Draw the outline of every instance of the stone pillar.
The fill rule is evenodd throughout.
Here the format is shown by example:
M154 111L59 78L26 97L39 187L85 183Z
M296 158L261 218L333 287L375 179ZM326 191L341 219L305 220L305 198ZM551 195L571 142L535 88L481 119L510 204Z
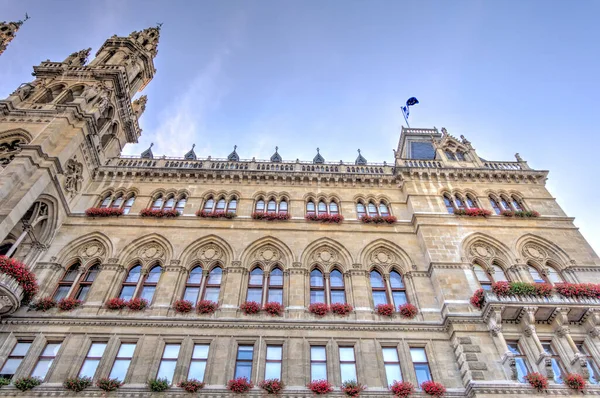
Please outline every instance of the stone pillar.
M150 335L143 335L137 342L136 352L142 354L137 356L135 364L130 371L130 375L129 384L140 384L145 385L148 379L155 377L155 374L150 374L152 369L157 369L156 362L160 359L164 345L160 342L160 336Z
M209 354L210 361L207 365L205 379L206 384L213 385L226 385L229 379L233 378L233 374L232 369L234 368L236 351L237 347L235 342L228 336L224 337L218 337L214 339L210 346L211 354Z
M383 358L380 350L374 339L362 339L357 343L360 348L358 351L361 355L361 361L357 363L357 370L359 378L363 384L375 387L386 387L386 379L382 380L380 376L380 364L383 364Z
M361 312L370 313L372 309L371 307L370 294L369 288L367 282L367 272L359 268L363 267L359 264L355 264L352 269L346 273L349 277L350 281L350 285L347 289L352 296L352 303L356 312Z
M328 306L331 305L330 290L330 273L327 272L322 275L324 276L325 302Z
M115 297L119 294L123 277L125 271L124 267L117 263L119 259L113 258L108 258L107 263L100 265L100 271L92 285L86 301L86 305L102 306L108 299Z
M54 288L60 277L65 270L60 264L53 262L38 262L33 270L37 280L39 288L39 292L37 296L42 297L52 293L52 289Z
M247 271L245 268L241 267L241 261L232 261L231 267L224 269L223 282L221 286L222 291L221 294L221 301L220 305L221 313L223 314L230 313L226 316L230 316L236 312L239 305L241 291L247 287L242 286L242 280Z
M85 350L89 349L89 345L85 343L89 336L81 334L73 334L67 336L62 343L60 361L56 363L55 369L49 373L48 383L62 383L67 377L76 377L83 360L86 354Z
M179 292L179 288L181 285L181 280L186 277L187 273L184 267L179 265L179 260L171 260L170 265L166 266L155 291L153 307L165 310L164 315L166 315L166 311L175 300L179 299L179 297L175 297Z
M297 317L298 313L302 313L306 310L308 301L306 300L307 294L307 284L308 282L307 277L308 273L306 269L300 268L302 263L294 262L293 267L288 269L289 275L288 302L288 306L286 309L291 316ZM293 313L297 314L292 315Z

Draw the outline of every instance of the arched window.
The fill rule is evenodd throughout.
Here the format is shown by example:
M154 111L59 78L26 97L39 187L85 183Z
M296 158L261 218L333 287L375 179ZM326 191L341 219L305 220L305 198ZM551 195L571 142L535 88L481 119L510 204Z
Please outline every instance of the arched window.
M455 154L457 160L462 161L466 161L465 156L463 152L457 151Z
M234 197L229 201L227 209L228 214L229 213L234 213L234 215L237 211L237 199Z
M123 207L123 213L128 215L135 201L135 196L133 195L127 199Z
M396 271L392 271L390 274L390 279L391 295L393 299L395 307L402 305L407 303L406 291L402 276Z
M497 264L493 263L492 266L494 272L492 276L493 277L493 281L497 282L500 281L508 281L508 279L502 267Z
M277 210L277 204L275 200L274 199L270 199L267 205L267 212L270 213L275 213Z
M325 288L323 275L321 271L317 269L313 269L310 274L310 304L317 303L325 303Z
M315 213L315 205L313 201L311 199L309 202L308 200L306 207L306 211L307 215L314 215Z
M550 283L561 283L564 281L563 280L560 274L555 267L552 266L547 264L547 278Z
M457 208L462 210L466 209L465 208L464 204L461 198L457 193L455 196L455 203Z
M489 196L490 203L494 210L497 215L500 215L502 211L502 210L497 202L494 198L490 197Z
M386 217L390 215L389 210L387 205L382 201L379 205L379 211L380 215Z
M444 195L443 197L444 203L447 209L448 213L453 214L455 209L452 201L448 195Z
M224 198L222 198L218 200L216 205L215 212L225 212L226 206L226 202Z
M94 266L89 267L87 271L83 276L80 281L76 292L74 298L78 300L85 301L87 297L93 283L95 279L99 272L99 267L96 265L92 265Z
M319 215L323 214L327 214L327 207L324 201L320 200L318 204L318 213Z
M357 218L359 219L363 217L366 213L366 210L364 204L359 202L359 203L356 204Z
M288 204L286 200L284 199L282 199L279 205L279 213L282 214L287 214L288 212Z
M182 215L184 211L186 205L187 199L184 195L183 197L182 197L178 200L176 204L175 209L178 213Z
M163 207L166 210L171 210L173 209L175 204L175 200L173 196L172 196L168 198Z
M154 266L146 276L144 280L141 292L139 295L140 298L145 299L150 303L152 302L156 288L162 272L162 267L158 266Z
M141 274L141 265L136 265L130 269L125 280L122 285L121 291L119 297L125 300L129 300L133 298L136 290L137 284L139 282Z
M248 292L246 301L253 301L258 303L262 303L262 297L264 277L262 268L256 267L250 273L248 284Z
M99 207L102 208L107 208L110 206L111 200L112 198L110 194L104 198Z
M520 204L519 200L514 196L512 198L512 204L515 210L517 211L521 211L523 210L521 205Z
M343 275L339 270L335 269L330 274L330 304L339 303L346 303L345 288L344 283L344 279Z
M338 205L335 201L331 201L329 204L329 214L331 215L335 215L339 214L339 209Z
M152 205L152 210L160 210L162 209L163 201L162 195L159 195L154 201Z
M474 209L478 208L477 203L473 197L471 195L467 194L466 197L466 203L468 207Z
M508 202L504 197L501 197L500 200L502 207L506 210L512 210L511 207Z
M214 302L218 302L219 298L221 281L222 281L222 269L217 266L211 270L206 281L206 287L203 296L203 300L209 300Z
M208 212L212 212L214 205L214 200L211 196L209 199L207 199L204 205L203 211Z
M446 152L445 150L446 157L449 159L447 160L455 161L456 159L453 153L447 150Z
M380 304L388 304L388 300L385 286L385 282L381 274L377 271L373 270L370 274L370 280L374 305L375 307Z
M70 291L78 276L80 264L78 263L73 265L65 272L63 276L59 282L57 287L54 293L53 298L56 302L60 300L67 297Z
M487 290L491 290L491 286L493 282L493 280L491 276L485 271L483 267L477 264L473 264L473 270L478 281L482 289Z
M283 304L283 271L277 267L272 270L269 274L268 283L268 293L267 302L278 302L279 304Z
M188 278L186 282L183 299L192 302L193 304L197 303L201 286L203 274L203 269L199 266L195 266L190 272Z
M255 211L258 213L263 213L265 208L265 203L263 199L261 199L256 202L256 206Z
M370 217L376 216L378 215L376 206L375 205L373 202L369 202L367 206L368 213Z
M535 283L545 283L546 281L535 267L531 265L528 265L528 270L532 278Z

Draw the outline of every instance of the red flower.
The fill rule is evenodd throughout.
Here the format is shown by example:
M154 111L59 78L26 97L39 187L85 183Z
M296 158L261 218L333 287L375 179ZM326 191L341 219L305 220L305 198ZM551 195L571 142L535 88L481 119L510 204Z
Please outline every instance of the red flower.
M185 300L177 300L173 305L174 310L178 313L190 313L193 307L193 303L191 301Z
M200 314L211 314L215 312L218 307L218 304L212 301L208 300L201 300L197 305L197 312Z
M283 313L283 307L280 303L276 302L268 302L264 305L263 309L265 312L272 316L281 316Z
M570 373L563 378L565 385L566 385L570 388L577 391L583 391L586 385L586 382L582 376L578 374Z
M196 216L203 218L226 218L231 219L237 217L236 213L232 212L216 211L209 211L199 210L196 212Z
M392 317L394 312L394 306L390 304L379 304L376 306L376 310L378 314L383 316Z
M259 385L261 388L267 392L267 394L271 394L278 395L284 388L284 384L278 379L266 379L268 380L261 381Z
M191 379L186 381L181 381L178 385L178 387L182 388L187 392L192 393L196 393L202 389L205 385L205 383L195 379Z
M503 216L508 217L514 217L515 213L515 212L508 210L504 210L499 213Z
M62 298L57 304L58 308L63 311L70 311L80 306L83 302L79 300L72 298Z
M121 298L111 298L113 299L108 300L105 305L108 309L113 310L119 310L125 308L127 305L127 301Z
M143 209L139 214L143 217L165 218L178 217L180 216L180 213L176 210L161 210Z
M19 285L23 288L23 297L22 302L27 305L37 293L39 289L35 275L36 274L31 273L25 265L15 260L4 256L0 256L0 273L3 273L15 279Z
M39 299L39 300L31 304L30 303L30 308L35 310L44 312L56 306L56 301L51 297L47 297L45 298Z
M366 214L359 219L364 223L370 223L381 224L385 223L392 224L396 222L397 220L398 219L394 216L388 215L390 216L370 216Z
M324 395L334 391L334 389L332 385L326 380L317 380L310 382L307 387L315 394L318 395Z
M510 287L510 282L506 281L501 281L492 284L492 292L499 296L506 296L510 294L510 290L511 286Z
M322 214L318 215L313 213L314 214L307 214L305 217L306 220L311 221L318 221L324 223L336 223L338 224L342 222L344 218L342 215L336 214L331 215L327 214Z
M109 217L114 216L118 217L124 214L123 209L117 208L90 208L85 211L86 216L89 217Z
M366 386L360 383L353 380L351 381L346 381L342 383L341 389L345 394L347 396L354 397L358 397L362 391L366 390Z
M233 379L228 381L227 388L234 393L238 393L241 394L248 392L250 389L254 387L253 383L246 378L244 377L238 377L240 378Z
M333 313L340 316L345 316L349 314L349 313L353 311L353 307L349 304L343 303L333 303L330 308L332 313Z
M471 208L467 209L458 209L454 211L454 214L459 216L480 217L487 217L491 215L492 213L491 211L484 209L474 208Z
M477 290L476 290L472 297L471 296L470 302L473 306L479 309L481 309L483 306L485 302L485 296L484 291L483 289L479 289Z
M548 297L552 295L553 291L553 287L552 284L546 283L536 283L533 285L535 290L535 295L544 297Z
M400 398L407 398L412 394L414 393L415 389L413 385L411 383L407 382L398 381L394 381L394 382L390 387L391 392L393 393L395 397Z
M312 303L314 304L310 304L308 311L312 313L319 317L325 316L329 311L329 307L324 303Z
M288 213L266 212L255 212L251 214L252 219L259 220L276 221L289 220L292 216Z
M256 314L260 312L261 308L261 307L260 303L253 301L243 303L240 307L240 308L244 313L248 315L252 314Z
M537 372L533 372L526 375L525 378L529 383L532 387L541 392L542 391L547 389L549 384L547 378L541 374Z
M129 309L133 311L141 311L147 308L148 306L148 302L146 299L140 298L134 298L130 300L129 299L126 304Z
M446 392L446 388L440 383L439 383L432 381L426 381L421 384L421 389L427 394L431 396L438 397L443 397Z
M593 298L600 299L600 284L582 283L578 284L570 283L556 283L555 286L556 291L561 295L565 297L576 298Z
M123 384L118 378L111 379L107 377L103 377L105 378L101 378L96 382L96 386L100 389L106 392L109 392L114 391L121 387Z
M418 310L416 306L412 304L408 303L404 304L399 306L399 312L402 317L412 319L418 314Z

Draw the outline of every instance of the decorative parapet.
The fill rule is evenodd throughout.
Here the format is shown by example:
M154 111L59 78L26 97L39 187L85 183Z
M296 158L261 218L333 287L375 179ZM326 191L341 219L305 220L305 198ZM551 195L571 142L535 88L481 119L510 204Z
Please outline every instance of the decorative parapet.
M24 296L24 292L18 281L15 278L0 272L0 317L8 315L16 311L20 306L20 304Z

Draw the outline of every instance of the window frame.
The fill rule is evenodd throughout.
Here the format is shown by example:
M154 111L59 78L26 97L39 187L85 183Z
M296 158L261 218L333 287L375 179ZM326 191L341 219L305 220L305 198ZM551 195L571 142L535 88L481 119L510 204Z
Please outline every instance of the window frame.
M204 279L205 279L204 274L204 270L201 264L197 264L192 267L188 273L183 291L182 300L185 300L187 288L197 288L198 292L195 300L191 301L194 306L200 301ZM201 270L200 271L200 283L190 283L189 281L193 272L191 272L197 269Z
M152 298L148 300L148 304L152 304L155 297L156 292L158 284L162 276L164 269L160 264L156 264L150 268L147 272L144 272L141 278L141 283L138 281L139 287L134 297L137 298L142 298L145 288L150 287L155 288L152 294ZM153 274L153 270L157 269L159 268L158 274L159 274L158 278L155 282L151 281L149 283L148 279L149 275Z
M310 347L310 381L321 380L319 379L313 379L313 364L319 364L323 363L325 366L325 371L326 379L324 380L329 380L329 375L327 363L328 361L327 345L317 344L311 344ZM319 360L313 359L312 350L314 348L323 348L323 349L325 353L325 359L323 360Z
M325 275L321 269L315 266L309 273L309 290L310 288L309 297L309 303L311 304L322 303L326 303L327 300L326 287ZM320 279L322 281L322 285L313 285L312 280L312 273L316 271L320 273L321 276ZM317 292L318 291L322 292L323 301L314 301L313 303L312 296L313 291Z
M420 381L418 377L417 369L415 365L426 365L429 375L431 381L435 381L431 369L430 361L429 360L427 350L425 346L409 346L409 352L411 361L417 382L418 385L420 385L425 381ZM412 349L418 349L423 350L426 362L418 362L414 361L412 354Z
M121 284L121 288L117 297L122 298L123 291L125 287L133 287L133 292L130 299L137 298L138 288L139 283L143 280L143 268L141 263L136 263L130 267ZM138 279L134 282L126 282L132 270L138 266L140 270Z
M206 370L210 353L211 351L210 347L210 343L204 342L194 342L193 344L190 362L188 370L187 379L195 378L201 382L203 382L206 377ZM192 375L191 376L192 366L193 363L204 363L204 368L202 380ZM206 358L194 358L194 352L196 346L204 346L208 347Z
M306 213L306 215L317 215L317 209L313 199L309 199L306 203L305 207ZM308 207L312 206L312 210Z
M219 299L218 298L216 302L218 302L221 296L223 277L224 272L223 268L220 264L216 264L209 270L207 276L203 278L204 282L202 292L202 300L207 300L206 298L206 294L209 288L219 288L218 293ZM209 284L210 276L211 273L217 269L218 268L219 268L221 272L220 271L221 276L220 279L219 284Z
M88 297L94 282L100 272L100 268L99 264L95 263L88 267L85 273L81 274L76 285L72 290L72 294L75 299L83 301L86 301ZM88 287L86 295L82 300L80 296L83 287ZM90 275L92 270L96 272L93 281L87 281L87 279Z
M248 280L246 292L246 302L253 301L257 302L262 305L264 296L265 279L265 272L260 266L256 265L252 269L248 274ZM260 272L261 280L261 284L252 284L252 273L257 270L261 271ZM250 289L256 290L260 290L260 297L259 301L253 300L248 300L250 293ZM254 274L257 275L259 274Z
M241 363L250 363L250 372L249 370L250 376L249 381L253 380L252 379L252 372L254 367L254 363L255 349L254 344L248 343L241 343L237 345L235 364L234 371L234 378L242 377L244 376L238 376L238 365ZM250 360L246 359L239 359L242 346L243 347L250 347L251 349L252 356Z
M384 371L386 378L386 382L390 383L389 382L389 377L388 377L386 365L393 365L397 366L400 376L400 380L392 380L392 384L388 384L388 387L392 385L394 381L397 381L402 382L403 380L403 376L401 364L400 359L400 357L397 346L382 346L382 356L384 367ZM385 359L384 350L394 350L396 355L397 361L393 362L394 361L386 361Z
M108 345L108 341L103 340L91 341L85 356L77 373L78 377L82 377L81 374L87 360L97 360L98 362L94 371L94 374L90 377L95 380L99 368L103 358L106 352L106 349ZM94 344L104 344L104 347L102 351L102 355L99 357L95 357L89 356L91 350Z
M1 373L4 368L9 360L14 359L12 360L19 359L19 364L16 366L15 371L10 377L6 377L12 380L19 371L25 359L29 353L33 344L33 339L17 339L11 350L9 354L4 361L0 370L0 374L4 377L9 374ZM29 344L26 351L23 355L13 355L14 352L18 344Z
M203 201L202 211L207 212L213 212L215 208L216 202L213 196L212 195L208 197ZM209 203L211 203L210 206L209 205L208 207Z
M347 296L345 288L346 287L345 282L345 277L343 272L337 268L333 268L329 274L329 285L328 283L329 290L328 294L330 304L334 304L338 303L345 304L347 303ZM334 272L338 272L341 277L342 286L334 286L331 282L331 276ZM333 292L343 292L344 300L343 302L333 301Z
M265 354L265 365L264 376L266 380L267 376L269 364L279 364L279 377L277 377L277 379L282 380L283 368L283 344L268 344L266 345ZM276 347L280 349L281 351L280 359L269 359L269 347Z
M354 345L339 345L338 348L339 363L340 377L341 382L352 381L352 380L358 382L358 373L356 355L356 349ZM351 364L354 368L354 372L356 376L356 379L350 379L344 380L342 373L343 373L342 368L342 364ZM342 360L341 349L351 349L353 354L353 361L346 360Z
M122 207L123 211L124 216L125 215L129 214L135 202L136 198L135 194L131 194L124 202Z
M173 361L175 365L173 368L173 374L170 381L169 379L169 385L172 385L176 375L177 371L177 364L179 360L181 354L181 350L182 342L165 342L162 352L158 367L156 371L156 378L159 378L161 367L164 363L173 363ZM168 346L178 346L177 358L165 358L165 354Z
M592 355L585 341L575 341L575 344L580 354L584 356L587 364L589 376L588 381L592 384L596 385L600 384L600 367L598 363Z
M372 269L369 273L369 282L371 289L371 298L373 301L373 305L375 309L379 304L375 303L375 297L374 292L379 292L383 291L386 299L386 303L379 303L381 304L390 304L390 300L389 293L387 289L387 285L386 280L383 273L376 269ZM373 284L371 282L373 273L377 273L381 278L383 282L383 287L373 287Z
M553 363L556 363L557 368L560 370L560 374L557 375L553 365L552 365L554 376L553 381L557 384L564 384L564 375L568 374L567 369L564 365L563 361L558 353L552 340L548 340L540 339L540 342L544 350L548 354L550 354L550 358ZM545 346L549 346L550 350L549 352Z
M152 200L151 205L151 210L154 211L158 211L163 209L165 201L164 195L163 194L159 194ZM156 203L160 200L159 204Z
M116 354L114 358L109 372L108 373L108 377L112 376L112 373L118 360L128 360L129 362L125 371L125 373L122 378L120 377L116 377L123 382L126 380L128 375L131 368L131 364L135 355L135 353L138 348L138 342L128 341L120 341L118 349ZM119 353L121 349L124 344L133 345L135 346L131 355L131 357L119 357Z
M518 369L517 372L517 379L520 383L524 383L527 381L523 378L532 370L528 360L527 355L524 354L521 344L519 339L515 340L510 339L506 339L506 344L510 351L513 356L513 358L522 360L525 367L526 371L522 378L519 378ZM517 354L510 349L511 345L515 346L518 352Z
M388 279L390 283L389 282L390 291L389 295L393 304L396 309L401 305L410 303L406 289L406 285L403 274L394 269L393 268L390 272ZM396 273L400 278L403 287L396 287L392 286L392 281L391 274ZM394 292L399 292L404 294L405 299L405 303L400 304L396 303L394 296ZM384 280L385 283L385 277Z
M38 356L35 364L30 373L30 377L34 377L33 375L36 370L38 365L41 360L49 360L50 363L43 378L41 376L42 382L47 380L48 376L53 365L63 345L63 341L57 341L51 340L47 341L44 347ZM58 349L54 355L52 356L47 355L43 355L45 350L51 344L58 344Z
M283 295L285 279L285 274L281 266L277 264L270 270L268 274L265 282L266 290L266 302L270 302L274 301L270 299L270 293L272 290L277 291L281 291L281 300L280 304L283 305L283 301L284 295ZM277 270L281 273L281 285L276 285L271 283L271 277L272 273Z
M58 282L51 297L57 301L64 298L69 298L73 291L75 286L79 283L81 276L80 270L82 266L81 262L77 261L67 268ZM69 287L65 295L59 299L56 299L56 295L61 287ZM76 272L75 278L71 281L65 281L65 279L72 271Z

